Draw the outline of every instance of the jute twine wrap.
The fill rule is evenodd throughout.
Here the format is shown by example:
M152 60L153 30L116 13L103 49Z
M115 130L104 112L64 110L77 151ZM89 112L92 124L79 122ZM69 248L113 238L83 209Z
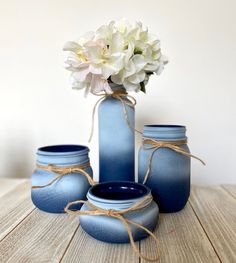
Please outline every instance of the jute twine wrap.
M108 97L111 97L120 101L122 106L125 119L127 123L127 124L132 131L135 131L141 134L143 134L134 127L133 127L129 120L127 106L133 107L136 105L136 101L134 97L130 96L127 92L122 90L117 90L119 91L115 91L111 94L104 93L98 94L93 94L97 96L101 96L101 97L95 104L93 108L92 115L92 123L90 135L89 139L89 143L91 141L93 136L94 130L94 122L95 114L97 107L102 101ZM128 100L127 99L127 98L131 100L130 101Z
M161 148L167 148L181 154L186 156L190 158L194 158L201 162L204 166L205 164L205 162L199 158L193 155L182 148L179 146L187 144L187 140L169 141L161 141L148 138L144 138L142 143L143 145L143 149L146 150L153 150L149 158L148 162L148 166L144 179L143 184L145 184L147 180L150 173L152 161L154 154L157 151Z
M68 166L64 167L60 166L56 166L52 164L50 164L46 166L40 164L36 164L36 166L37 168L45 171L52 172L56 174L58 174L55 178L45 185L41 186L32 186L32 189L35 189L47 187L51 185L64 176L71 173L76 173L81 174L86 177L90 185L93 185L97 183L91 178L91 177L85 170L85 169L90 167L90 163L88 162L83 164L72 166Z
M138 202L131 207L123 210L115 210L111 209L107 210L96 206L88 201L86 201L80 200L68 203L65 209L65 212L71 215L81 215L96 216L103 215L111 217L116 218L121 221L124 225L127 231L130 241L132 247L135 252L136 253L137 253L139 257L145 260L153 262L159 260L160 256L160 247L159 242L156 236L149 230L140 224L139 224L124 217L124 215L130 212L138 211L149 205L152 200L152 196L146 196L139 202ZM154 240L156 244L158 255L154 258L150 258L142 254L139 250L139 249L135 243L131 229L130 225L133 225L143 230L149 234ZM86 204L92 210L83 210L85 211L80 210L74 211L69 209L72 205L76 205L74 204Z

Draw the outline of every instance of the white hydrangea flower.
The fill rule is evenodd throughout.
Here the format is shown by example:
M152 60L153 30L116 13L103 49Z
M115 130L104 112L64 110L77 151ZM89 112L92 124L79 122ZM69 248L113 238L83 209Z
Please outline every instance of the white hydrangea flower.
M79 38L78 42L67 42L63 49L70 52L67 58L66 62L68 66L67 69L71 71L72 87L80 89L86 88L86 92L98 93L104 91L107 93L113 93L108 83L111 82L124 86L127 91L144 91L150 75L154 73L160 74L163 69L166 62L160 50L160 41L154 36L148 33L148 29L143 26L141 22L137 22L132 24L128 21L124 19L117 21L112 21L107 25L103 25L95 32L90 32Z

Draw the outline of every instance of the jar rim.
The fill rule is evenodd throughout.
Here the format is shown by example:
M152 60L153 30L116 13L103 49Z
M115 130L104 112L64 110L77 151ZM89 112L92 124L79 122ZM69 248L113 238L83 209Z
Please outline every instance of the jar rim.
M97 202L95 203L117 204L132 204L143 198L144 196L152 194L151 193L151 191L147 186L140 183L133 182L127 181L113 181L109 182L105 182L101 183L95 185L90 188L87 194L87 198L91 201L91 200Z
M60 145L53 145L45 146L38 148L37 154L40 155L67 155L82 154L90 152L88 147L83 145L67 144L62 144Z
M148 125L144 125L143 132L143 138L152 138L160 140L183 140L187 139L186 134L186 126L182 125L168 124L146 124Z
M148 125L144 125L144 129L145 127L150 128L148 127L153 128L185 128L187 127L183 125L167 124L146 124Z

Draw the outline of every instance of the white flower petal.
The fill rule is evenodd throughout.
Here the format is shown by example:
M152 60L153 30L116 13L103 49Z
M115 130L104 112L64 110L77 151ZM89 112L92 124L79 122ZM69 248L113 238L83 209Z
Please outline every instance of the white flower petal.
M107 81L104 85L104 87L103 87L105 92L108 94L112 94L113 92L109 84L108 83Z
M98 29L96 32L96 39L105 39L109 41L107 42L110 42L112 37L112 29L111 27L107 25L104 25L99 28Z
M102 74L105 79L108 79L111 75L117 71L115 67L111 64L106 63L106 65L105 63L102 67Z
M149 76L147 75L146 75L144 81L144 83L146 86L149 80Z
M78 43L82 46L86 44L88 42L92 41L94 39L95 35L96 34L92 31L88 31L90 32L87 32L82 36L78 39Z
M146 75L144 71L140 71L140 72L133 75L129 77L128 76L128 81L132 83L133 84L138 84L144 81L145 77L145 75Z
M167 57L163 55L161 57L161 61L163 61L163 64L166 65L169 61Z
M125 63L127 64L129 60L134 53L134 42L132 41L128 44L128 48L125 56Z
M102 62L101 50L100 46L90 46L89 48L88 46L86 51L89 61L92 63L98 64Z
M72 73L72 77L77 81L81 82L85 81L87 76L89 73L89 67L85 67L80 69L79 70Z
M129 91L135 91L136 92L140 90L140 84L134 84L126 80L125 80L123 84L126 90Z
M64 51L71 51L76 53L77 52L82 49L82 46L77 43L72 41L67 41L69 42L66 42L63 48Z
M121 70L118 74L114 75L111 76L112 83L113 82L117 84L122 85L122 84L124 81L124 70Z
M102 73L102 69L100 65L90 64L89 68L90 72L97 75L101 75Z
M124 50L124 46L125 44L124 39L120 32L117 32L112 35L112 40L111 44L109 48L110 52L113 53L120 52Z
M76 54L72 53L71 52L68 56L66 61L64 62L67 64L72 67L75 67L76 68L80 66L81 62L82 62Z
M151 65L151 63L146 65L144 68L144 70L150 72L154 72L159 68L160 64L157 60L156 63L152 63Z
M142 70L145 66L147 64L143 55L137 55L139 54L135 55L132 57L132 62L134 63L136 70L137 71L138 71Z
M92 92L96 94L97 93L103 92L104 91L108 93L113 93L108 83L108 81L103 79L102 76L98 75L93 75L92 77L91 84L91 88Z
M117 73L124 67L124 59L125 55L122 53L118 53L111 55L111 56L108 61L107 63L113 66L115 69L114 73L116 74Z
M125 68L124 77L126 78L134 74L135 74L136 70L135 64L134 64L132 60L130 60L128 64L127 64Z

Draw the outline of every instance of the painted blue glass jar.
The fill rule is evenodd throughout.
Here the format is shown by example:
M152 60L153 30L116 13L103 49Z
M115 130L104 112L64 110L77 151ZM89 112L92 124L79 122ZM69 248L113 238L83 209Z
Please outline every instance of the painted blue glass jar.
M52 165L63 169L69 167L82 167L85 172L92 177L93 175L92 169L90 166L88 153L89 153L88 147L80 145L56 145L54 146L48 146L37 149L37 164L38 168L32 173L32 187L40 187L38 188L32 188L31 195L32 200L35 206L44 211L54 213L64 213L64 209L68 202L74 201L78 199L86 200L86 195L90 185L87 179L83 174L76 172L67 173L47 187L46 185L58 176L58 174L38 167L48 167ZM77 205L74 209L79 209L81 205Z
M173 150L167 147L161 147L157 149L155 146L145 144L140 147L138 161L139 159L138 170L138 181L143 182L149 167L150 169L147 179L145 183L152 191L153 198L157 202L161 212L175 212L181 210L187 202L190 192L190 165L191 161L189 157ZM185 126L175 125L145 125L143 132L143 139L150 139L151 141L164 142L164 143L169 142L174 144L179 142L178 148L179 147L186 152L189 153L189 149L187 145L186 128ZM150 164L149 161L153 152L153 154Z
M132 107L132 102L124 95L119 99L112 96L107 96L100 104L98 109L99 127L99 182L112 181L135 181L135 166L134 162L135 158L134 131L133 126L134 128L135 116L134 107ZM114 92L118 92L124 93L125 91L123 87L113 85L112 88ZM127 118L125 115L124 110L127 112ZM119 100L122 99L123 103Z
M98 184L89 189L87 196L88 201L97 207L108 210L111 209L120 211L129 208L144 198L144 197L151 196L151 192L149 188L142 184L135 183L133 182L117 181L115 182L107 182ZM113 217L105 215L80 215L80 222L81 226L88 234L97 239L105 242L114 243L129 243L130 241L127 231L122 221ZM152 200L139 210L122 215L126 218L142 225L151 231L153 231L157 224L159 215L159 210L157 204ZM137 241L147 237L148 235L145 231L130 224L134 240ZM81 207L81 211L87 210L91 210L91 208L85 204Z

